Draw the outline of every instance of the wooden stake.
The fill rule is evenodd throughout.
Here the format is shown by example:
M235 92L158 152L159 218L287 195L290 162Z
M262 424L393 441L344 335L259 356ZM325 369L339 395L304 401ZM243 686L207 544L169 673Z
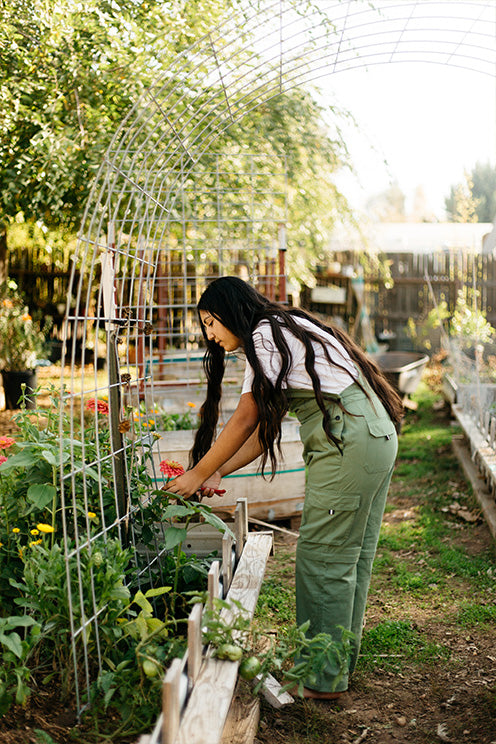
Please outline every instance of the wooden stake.
M224 592L224 596L227 594L232 580L232 552L233 540L232 536L228 534L224 534L222 542L222 572Z
M182 659L174 658L167 672L164 680L162 694L163 717L162 726L162 744L173 744L179 730L180 716L180 681L182 670Z
M208 573L208 599L207 606L210 611L213 611L214 599L219 597L219 561L214 561L211 566Z
M237 500L237 503L234 516L235 522L235 535L236 541L235 548L237 561L240 558L248 532L248 519L247 498L242 498Z
M202 661L202 631L201 627L202 615L202 604L196 604L189 616L188 621L188 660L187 664L188 678L188 687L191 689L198 675Z

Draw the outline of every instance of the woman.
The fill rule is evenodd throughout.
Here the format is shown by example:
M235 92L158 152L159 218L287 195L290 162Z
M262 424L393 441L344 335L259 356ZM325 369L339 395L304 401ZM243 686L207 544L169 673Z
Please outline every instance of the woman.
M337 684L330 670L326 670L303 691L306 698L335 699L346 689L358 657L368 589L387 494L397 451L396 427L402 416L402 401L377 367L343 331L327 326L300 309L284 307L267 299L240 278L227 276L212 281L199 300L198 311L207 347L204 363L207 380L207 398L201 410L201 422L191 454L191 469L167 485L167 490L187 498L201 488L210 496L222 478L262 455L262 472L268 458L274 474L281 437L281 421L289 410L299 418L307 474L305 500L296 556L296 600L298 625L310 620L310 634L325 632L340 640L340 626L352 631L355 637L348 675ZM246 370L239 404L219 435L215 440L226 353L241 349L246 357Z

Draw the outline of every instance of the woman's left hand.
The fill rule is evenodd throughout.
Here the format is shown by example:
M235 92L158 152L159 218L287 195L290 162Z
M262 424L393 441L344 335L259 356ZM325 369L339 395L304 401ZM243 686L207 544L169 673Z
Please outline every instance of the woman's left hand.
M173 493L184 498L187 498L199 491L202 484L202 479L196 474L194 470L189 470L166 484L163 489L168 492Z

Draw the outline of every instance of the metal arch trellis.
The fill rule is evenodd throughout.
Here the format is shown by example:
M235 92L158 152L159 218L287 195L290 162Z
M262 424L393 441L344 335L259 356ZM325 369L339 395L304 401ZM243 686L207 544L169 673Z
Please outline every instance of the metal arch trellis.
M410 1L321 0L317 3L269 0L254 7L251 2L178 56L173 65L139 99L117 132L99 171L87 205L74 258L64 327L65 341L62 369L61 436L74 442L68 458L61 447L61 478L65 550L78 710L85 704L95 669L89 659L90 637L97 650L97 669L101 668L99 649L99 619L104 611L93 585L88 591L83 575L89 560L116 537L122 544L132 546L137 577L145 582L161 567L158 558L164 545L157 536L142 566L139 561L141 509L148 497L138 486L153 442L145 424L158 398L167 363L177 363L186 377L188 395L201 375L198 363L200 336L193 312L198 293L210 278L228 272L241 272L274 296L284 300L284 264L286 208L284 164L252 153L221 152L222 135L265 101L325 76L374 65L418 61L460 67L493 77L496 72L496 13L494 3L481 0L422 0ZM87 412L88 400L108 400L109 417ZM95 442L90 447L81 434L93 425ZM98 511L98 528L87 515ZM99 370L99 359L105 354L106 370ZM93 344L91 364L87 352ZM151 478L156 475L148 459Z

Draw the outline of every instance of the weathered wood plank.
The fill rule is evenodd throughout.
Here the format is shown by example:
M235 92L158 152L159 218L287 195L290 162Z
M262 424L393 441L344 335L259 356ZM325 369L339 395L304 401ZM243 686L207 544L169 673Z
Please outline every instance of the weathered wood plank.
M202 630L201 626L202 616L202 608L201 604L196 604L189 616L188 621L188 659L187 668L189 689L193 687L201 667L203 646L202 641Z
M263 695L266 701L273 707L279 709L286 705L294 703L294 699L290 693L286 691L282 692L280 683L271 675L268 675L264 681L264 683L261 689ZM258 681L259 677L254 679Z
M237 679L238 663L210 657L203 664L184 712L175 744L218 744L221 738ZM272 535L264 533L253 533L248 537L226 599L239 601L249 617L253 616L261 586L268 556L272 547ZM221 615L228 623L241 611L235 606L222 611Z
M254 698L247 702L235 697L232 702L224 728L220 744L252 744L256 735L260 718L260 702L258 698Z
M220 590L219 585L220 565L219 561L214 561L211 565L208 574L207 578L208 584L208 595L207 608L211 611L214 606L214 599L219 598Z
M473 463L468 446L461 438L453 437L452 442L452 446L466 476L472 486L474 494L480 506L492 535L496 539L496 502L491 494L491 490L486 487L477 466Z
M163 711L162 730L162 744L173 744L179 727L181 707L180 700L180 680L183 666L182 659L176 658L172 662L166 674L163 685L163 694L162 707Z

